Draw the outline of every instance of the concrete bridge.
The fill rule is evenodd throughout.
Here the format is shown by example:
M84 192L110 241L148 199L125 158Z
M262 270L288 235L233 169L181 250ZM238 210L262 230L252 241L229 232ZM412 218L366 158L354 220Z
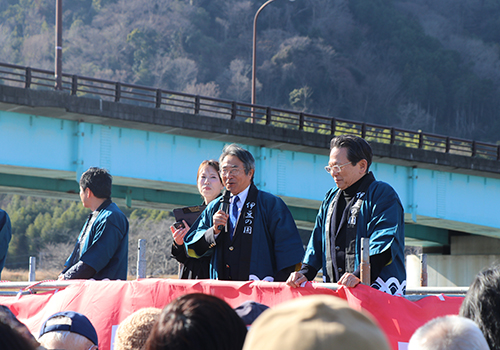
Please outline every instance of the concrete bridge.
M479 268L498 258L500 227L494 199L500 197L500 165L497 148L473 142L470 152L466 149L466 140L451 141L438 135L416 136L390 129L375 132L376 126L361 126L330 123L331 118L315 116L329 128L318 127L304 115L298 114L298 126L294 129L281 111L276 122L270 123L270 108L255 106L236 113L234 103L229 106L234 112L226 117L217 116L217 111L202 109L198 99L198 112L194 113L116 102L116 92L124 93L118 84L110 101L102 98L83 97L65 92L0 85L0 178L0 192L47 196L78 200L78 177L90 166L106 167L114 177L113 197L121 205L169 209L180 206L198 204L201 200L196 188L196 173L199 163L205 159L218 158L224 144L235 142L249 149L256 158L255 184L260 188L282 197L290 208L299 227L304 230L312 230L317 210L326 191L335 184L323 168L328 162L328 145L332 134L352 132L371 140L375 157L372 170L377 178L393 185L400 196L405 210L407 245L422 245L430 255L429 284L452 285L467 285ZM437 140L428 147L420 146L433 137ZM404 138L402 143L393 142L396 136ZM160 102L172 95L162 96L160 90ZM250 123L254 116L262 118Z

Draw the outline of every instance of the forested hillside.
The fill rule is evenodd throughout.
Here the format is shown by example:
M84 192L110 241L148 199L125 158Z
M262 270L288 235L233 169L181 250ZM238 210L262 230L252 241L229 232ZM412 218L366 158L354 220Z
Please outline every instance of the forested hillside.
M500 0L482 1L474 0L297 0L293 2L277 0L265 8L258 20L257 71L257 103L343 118L492 142L499 141L500 66L499 55L500 33ZM64 16L63 72L145 85L203 95L250 102L250 92L253 16L264 0L67 0L63 2ZM55 0L0 0L0 61L48 69L54 68L54 38Z

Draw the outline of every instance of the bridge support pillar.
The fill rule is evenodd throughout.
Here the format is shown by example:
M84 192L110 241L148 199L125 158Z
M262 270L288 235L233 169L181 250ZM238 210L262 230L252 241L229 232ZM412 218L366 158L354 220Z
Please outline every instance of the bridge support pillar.
M78 125L78 130L76 134L77 138L77 159L75 163L76 163L76 181L79 182L81 176L86 169L84 169L85 145L85 123L79 120Z
M500 239L475 235L466 235L462 236L450 236L450 255L432 254L428 254L428 286L469 286L478 272L496 262L500 260Z

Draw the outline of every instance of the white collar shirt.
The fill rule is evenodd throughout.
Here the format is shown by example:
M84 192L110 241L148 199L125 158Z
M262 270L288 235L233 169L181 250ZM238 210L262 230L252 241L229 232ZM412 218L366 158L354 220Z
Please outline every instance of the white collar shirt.
M238 194L236 195L232 195L230 199L231 206L234 200L234 197L238 196L239 197L239 201L237 202L238 212L238 218L242 210L244 204L248 195L250 184L247 188Z

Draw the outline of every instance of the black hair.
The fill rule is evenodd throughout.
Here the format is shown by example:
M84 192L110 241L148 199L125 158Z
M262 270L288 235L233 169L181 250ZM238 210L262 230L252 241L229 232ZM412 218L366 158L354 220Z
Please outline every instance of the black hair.
M112 181L112 177L106 169L95 167L91 167L85 172L81 176L79 184L82 189L85 190L88 188L91 190L95 197L103 199L111 198Z
M477 274L466 295L460 309L459 315L471 319L478 325L486 339L491 350L500 350L500 266L496 264L484 269Z
M35 350L35 346L33 345L25 338L15 329L8 324L0 320L0 349L5 350Z
M354 166L360 161L364 159L367 161L367 173L372 163L373 154L372 149L368 142L362 138L354 135L342 135L332 138L330 144L330 151L334 148L347 148L347 158Z
M225 301L214 296L200 293L182 295L173 301L163 309L158 320L154 326L145 346L145 350L241 350L246 336L247 330L243 321Z
M39 344L35 337L31 334L26 325L19 321L17 318L8 307L4 305L0 305L0 323L8 326L18 333L22 337L27 341L29 345L35 348L39 346ZM0 349L4 349L1 345ZM0 338L4 336L2 335Z

